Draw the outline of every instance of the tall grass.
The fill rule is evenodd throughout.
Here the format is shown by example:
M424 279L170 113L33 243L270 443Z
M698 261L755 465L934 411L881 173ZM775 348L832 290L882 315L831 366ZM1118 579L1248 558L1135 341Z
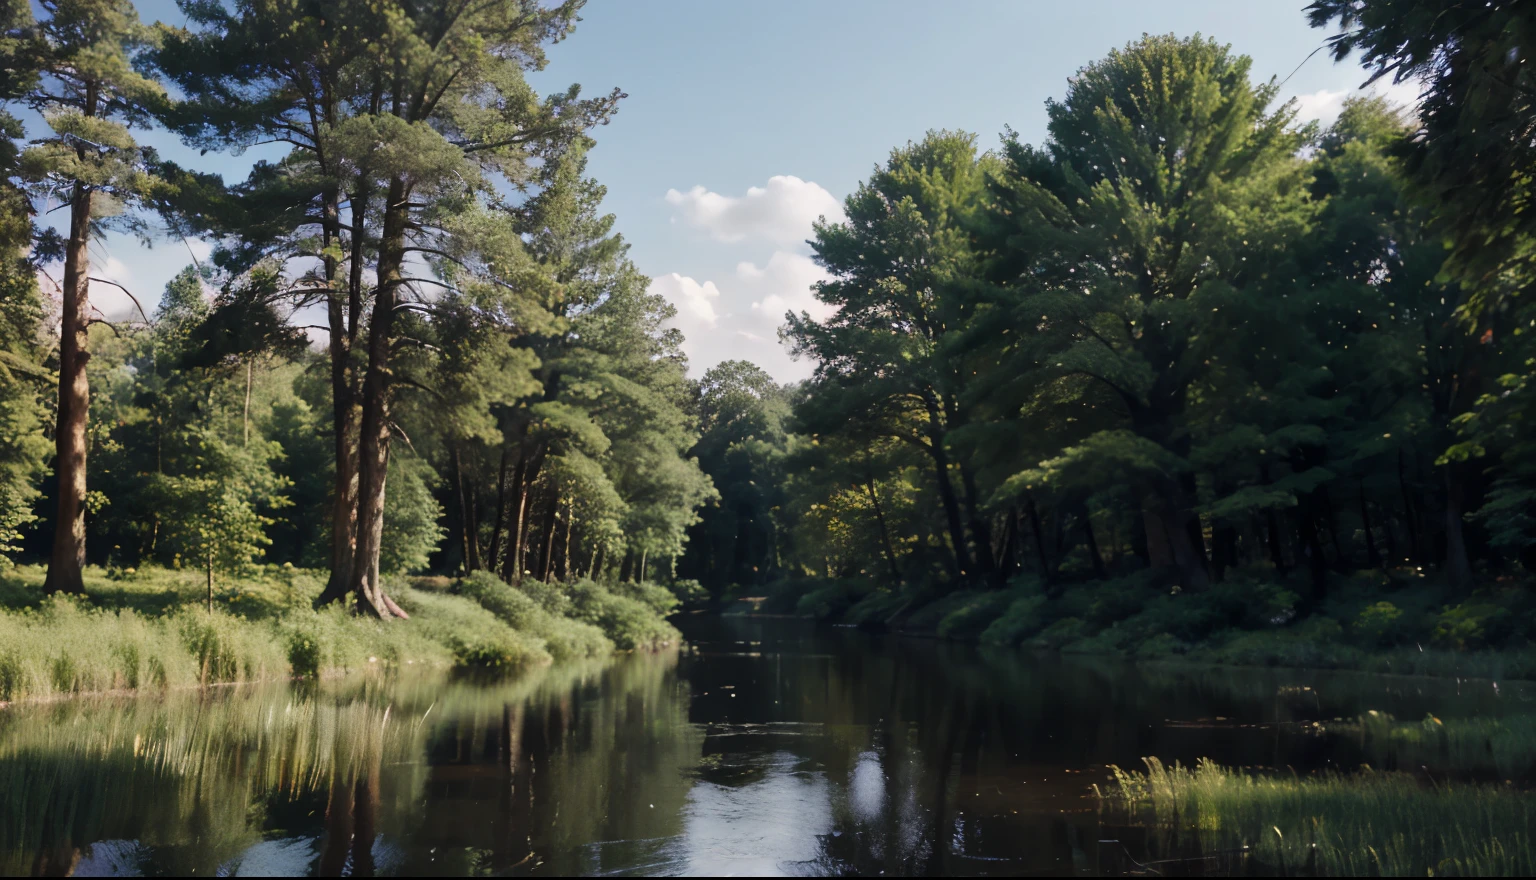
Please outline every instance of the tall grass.
M1114 819L1146 825L1173 841L1193 834L1202 851L1248 845L1264 872L1287 873L1306 865L1318 873L1333 875L1472 875L1529 876L1536 871L1536 848L1531 841L1536 812L1528 796L1509 787L1427 781L1405 773L1381 773L1367 768L1356 774L1324 772L1306 776L1254 774L1230 771L1205 759L1193 769L1148 758L1145 773L1113 769L1114 781L1100 796L1102 806Z
M658 605L677 601L662 588L637 588L637 596L620 595L598 585L531 585L525 593L484 574L464 583L461 594L391 585L391 593L412 618L386 622L356 617L335 606L315 612L310 603L324 583L314 572L272 566L230 583L215 598L214 611L206 611L204 585L189 573L160 570L109 573L88 569L85 597L42 597L43 569L22 567L0 574L0 703L126 689L163 689L288 678L333 676L359 670L406 667L445 668L456 667L521 668L612 653L615 641L624 648L653 647L676 640L678 633L664 621Z

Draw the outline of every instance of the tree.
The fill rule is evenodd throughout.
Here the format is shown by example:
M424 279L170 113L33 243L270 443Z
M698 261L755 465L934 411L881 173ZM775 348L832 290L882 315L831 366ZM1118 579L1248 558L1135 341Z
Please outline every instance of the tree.
M207 429L193 429L186 438L194 464L188 473L155 475L148 492L164 513L165 539L183 563L196 565L205 571L208 611L212 611L216 572L235 573L248 567L271 542L264 530L272 521L258 512L262 506L282 506L282 483L274 478L264 458L279 452L266 444L240 447L228 443Z
M147 34L128 0L39 0L46 17L36 25L42 55L40 80L22 99L43 116L53 132L23 153L22 163L39 196L54 198L70 207L69 232L64 253L59 363L59 393L55 434L58 494L53 545L45 588L49 592L81 592L81 570L85 560L89 385L87 377L91 317L88 242L100 223L120 213L124 204L145 194L152 183L129 127L147 121L149 109L165 97L158 83L134 70L132 60L146 45Z
M33 234L31 206L19 179L21 124L16 118L0 108L0 565L16 550L21 531L37 519L32 509L46 465L47 443L41 429L46 417L41 396L51 378L43 365L42 310L30 254ZM30 88L35 80L38 48L31 32L29 10L25 4L7 5L0 13L0 102L12 102Z
M1046 376L1083 376L1109 392L1119 424L1099 431L1018 480L1019 489L1038 483L1065 485L1076 474L1117 473L1138 491L1152 562L1173 569L1186 589L1201 589L1211 580L1198 518L1189 405L1253 318L1263 314L1290 239L1304 231L1309 211L1302 164L1294 157L1303 139L1289 128L1292 110L1266 111L1275 89L1248 82L1249 61L1208 39L1145 38L1078 72L1065 100L1048 104L1050 142L1040 151L1009 139L991 218L992 279L1012 290L1016 320L1010 344L1028 348Z
M982 500L969 464L953 462L949 434L969 421L965 389L971 373L952 350L969 317L969 300L960 290L973 279L974 256L966 224L981 205L988 161L977 157L973 135L934 131L921 142L893 151L888 161L845 202L847 222L815 226L814 257L834 278L817 286L817 299L838 310L824 322L790 314L784 333L797 354L817 360L814 388L799 413L810 434L834 432L863 421L926 451L931 461L958 575L988 574L994 570L990 529L982 515Z

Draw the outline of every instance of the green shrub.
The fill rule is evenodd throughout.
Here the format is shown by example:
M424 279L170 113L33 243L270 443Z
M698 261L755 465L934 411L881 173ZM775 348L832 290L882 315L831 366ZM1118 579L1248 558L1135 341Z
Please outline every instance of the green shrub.
M636 600L648 606L659 616L665 617L675 612L680 604L678 597L669 588L648 582L615 583L609 587L610 592Z
M402 623L450 649L458 665L476 667L515 667L545 664L552 659L542 639L516 631L474 600L467 597L441 594L405 588L393 597L413 619ZM390 627L401 625L391 622Z
M846 623L858 626L873 624L884 625L907 606L910 597L898 591L881 587L877 587L866 594L843 614L842 619Z
M993 591L975 595L946 614L938 623L937 633L941 638L974 639L979 637L1011 606L1017 595L1010 591Z
M1364 644L1382 647L1398 644L1403 641L1403 612L1391 602L1383 600L1375 603L1362 610L1353 623L1352 630Z
M1464 650L1503 643L1513 633L1516 623L1509 610L1499 605L1483 601L1472 601L1448 607L1437 616L1433 636L1434 644L1457 650Z
M872 588L865 584L844 580L817 580L815 587L801 595L795 605L795 613L802 616L824 619L840 617L865 596Z
M583 579L569 588L575 618L597 626L619 649L630 650L638 648L654 649L675 642L681 637L678 631L660 617L652 607L638 600L611 592L600 584Z
M1085 637L1089 631L1088 625L1081 619L1074 617L1059 619L1043 630L1033 641L1036 646L1041 647L1058 649L1078 641Z
M1048 601L1044 595L1031 595L1013 600L1000 616L983 631L980 638L983 643L991 646L1008 647L1017 645L1039 632L1047 625L1042 612Z
M460 583L459 588L463 595L470 597L517 631L541 639L549 653L556 659L564 659L599 656L612 652L613 645L596 625L551 614L528 594L507 584L488 572L476 572Z

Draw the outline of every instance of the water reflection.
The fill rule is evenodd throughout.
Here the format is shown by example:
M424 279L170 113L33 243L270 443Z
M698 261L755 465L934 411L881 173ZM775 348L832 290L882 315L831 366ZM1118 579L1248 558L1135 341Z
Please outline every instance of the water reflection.
M539 671L513 680L367 679L20 707L0 712L0 873L46 875L656 875L1093 873L1105 835L1138 847L1140 830L1106 826L1089 792L1111 762L1132 767L1146 754L1187 763L1206 755L1228 765L1307 768L1411 760L1448 773L1509 773L1536 767L1536 736L1530 688L1381 677L1177 668L986 654L928 641L883 639L778 620L687 620L688 650Z

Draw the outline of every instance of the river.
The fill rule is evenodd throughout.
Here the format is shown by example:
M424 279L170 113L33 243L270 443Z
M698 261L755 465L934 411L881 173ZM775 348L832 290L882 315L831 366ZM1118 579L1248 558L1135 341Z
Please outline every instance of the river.
M872 635L800 621L699 616L678 621L689 641L679 650L541 670L503 679L396 674L122 698L88 698L0 710L0 874L63 875L563 875L1092 874L1107 871L1105 847L1140 860L1159 854L1145 830L1101 811L1093 789L1108 782L1108 764L1137 769L1145 756L1189 764L1203 757L1244 768L1357 768L1361 763L1488 779L1529 775L1531 755L1503 747L1479 758L1441 749L1442 768L1360 736L1320 732L1314 723L1378 712L1453 726L1462 720L1524 717L1535 710L1530 686L1370 675L1152 665L986 651L929 640Z

